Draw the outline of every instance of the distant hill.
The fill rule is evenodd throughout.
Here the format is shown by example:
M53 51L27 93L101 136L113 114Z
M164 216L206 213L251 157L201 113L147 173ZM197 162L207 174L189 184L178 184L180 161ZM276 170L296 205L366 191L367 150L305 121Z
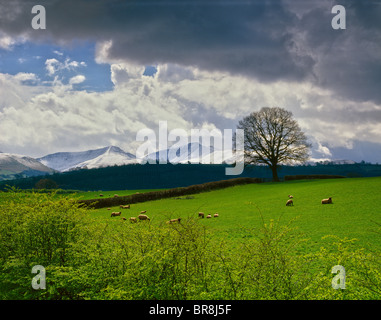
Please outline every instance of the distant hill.
M35 159L26 156L0 152L0 181L3 180L17 178L37 176L53 173L55 171L50 168L44 165Z
M165 161L168 163L180 163L187 164L188 162L193 163L205 163L209 164L211 163L218 164L222 163L221 155L217 158L216 156L218 153L212 145L208 147L196 142L197 143L190 143L177 148L172 149L170 148L162 150L149 154L143 158L144 162L149 161L154 162ZM207 158L210 157L210 159Z
M240 177L260 178L264 181L271 181L272 174L268 167L263 165L253 166L247 166L240 176L225 176L225 168L234 161L234 156L228 159L222 159L220 152L212 147L206 147L198 143L190 143L175 150L168 149L152 153L144 158L137 159L133 154L124 151L118 147L112 146L79 152L61 152L47 155L37 159L29 157L5 153L0 153L0 181L7 180L0 184L0 188L4 188L5 184L14 185L20 188L33 188L43 175L50 174L50 178L62 189L88 190L148 189L155 189L181 187L208 182ZM355 163L349 160L314 161L306 165L294 166L280 166L278 174L281 179L291 175L340 175L348 177L362 177L381 176L381 166L367 163ZM158 164L159 160L166 160L168 164ZM204 164L210 162L222 162L226 162L221 164ZM151 160L146 164L141 164L142 160Z
M115 165L123 165L136 163L136 157L130 153L125 152L117 146L110 146L108 147L80 152L61 152L47 155L36 159L40 162L45 165L58 171L64 172L72 170L83 169L89 169L112 166Z
M352 164L356 164L356 162L352 160L347 160L341 159L339 160L334 160L314 161L307 161L307 164L312 165L319 165L317 164L324 165L333 165L340 164L338 165Z
M60 152L44 156L36 159L46 166L58 171L64 172L81 169L91 169L107 167L117 165L119 166L128 164L143 163L150 162L148 163L163 161L169 163L211 163L220 164L224 161L228 163L234 162L234 157L228 159L222 159L222 153L215 150L213 146L206 147L199 143L190 143L173 150L170 148L152 153L138 159L135 155L124 151L120 148L116 146L110 146L98 149L78 152Z

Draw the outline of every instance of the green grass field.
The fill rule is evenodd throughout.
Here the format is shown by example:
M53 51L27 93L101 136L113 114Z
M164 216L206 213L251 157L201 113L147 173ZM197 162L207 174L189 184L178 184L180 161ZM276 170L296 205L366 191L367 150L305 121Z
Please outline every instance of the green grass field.
M105 191L100 190L98 191L92 191L84 192L78 191L76 194L79 198L84 200L91 199L97 199L113 197L116 193L119 196L125 196L134 194L138 192L141 193L155 191L158 189L142 189L144 190L138 189L140 190L125 190ZM103 196L102 198L100 195L101 193Z
M310 240L309 245L318 247L322 237L326 235L335 235L341 238L357 238L362 247L381 246L381 237L372 231L378 228L376 223L381 223L381 178L364 178L298 181L244 185L195 195L193 199L166 199L135 204L131 205L131 209L122 209L112 206L111 211L122 211L122 216L127 218L138 215L142 210L146 210L152 224L160 224L172 218L179 218L196 217L199 211L209 214L219 213L219 218L204 219L200 221L212 231L217 238L223 238L228 240L232 243L245 237L251 237L251 228L258 228L262 226L262 217L266 224L272 219L286 223L296 218L294 225ZM105 208L92 211L92 216L103 220L114 220L119 222L119 218L110 218L110 211ZM333 204L321 205L321 199L332 196ZM294 206L285 206L289 194L293 195ZM124 194L120 191L108 192L113 195L115 193Z
M0 194L0 299L64 299L147 300L195 299L199 300L262 299L340 299L349 300L381 298L381 216L380 177L299 181L242 185L193 195L134 204L128 210L115 207L94 210L83 207L74 199L95 198L102 192L33 193L16 190ZM43 265L47 273L47 290L34 290L31 286L31 268L35 265ZM344 266L347 274L345 291L332 289L333 276L331 270L336 265ZM103 191L103 197L132 194L149 190ZM152 220L130 223L127 219L144 211ZM198 212L209 214L220 213L218 218L198 218ZM121 211L126 220L110 216L112 211ZM293 194L294 206L285 206L289 194ZM332 197L333 204L322 205L320 199ZM167 224L168 219L182 218L181 223Z

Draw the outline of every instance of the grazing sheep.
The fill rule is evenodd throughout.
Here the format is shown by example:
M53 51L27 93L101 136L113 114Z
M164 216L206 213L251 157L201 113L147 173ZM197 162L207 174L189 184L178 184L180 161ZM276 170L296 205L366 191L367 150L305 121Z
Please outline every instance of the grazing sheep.
M125 209L130 209L130 205L120 205L120 208Z
M121 217L121 219L125 221L126 220L128 220L124 217Z
M211 218L211 214L208 214L206 218Z
M105 196L103 194L99 194L100 198L101 197Z
M322 199L321 202L323 204L332 204L332 198L330 197L327 199Z
M129 219L131 223L136 223L137 221L136 217L130 217Z
M122 215L121 214L121 212L112 212L111 215L111 217L118 216Z
M203 212L199 212L198 215L198 217L204 218L204 213Z
M293 205L293 200L289 199L291 200L289 200L286 202L286 206L289 206Z
M139 220L150 220L150 219L147 215L141 214L138 216Z
M219 215L220 214L216 213L215 212L214 217L219 217Z
M114 197L119 197L118 194L114 194Z
M146 210L140 212L141 214L145 214L146 212Z
M111 210L111 208L107 208L107 210Z
M293 197L292 195L288 195L288 196L291 200Z
M170 224L173 223L177 222L180 223L181 219L182 218L178 218L176 219L172 219L167 222L168 223Z

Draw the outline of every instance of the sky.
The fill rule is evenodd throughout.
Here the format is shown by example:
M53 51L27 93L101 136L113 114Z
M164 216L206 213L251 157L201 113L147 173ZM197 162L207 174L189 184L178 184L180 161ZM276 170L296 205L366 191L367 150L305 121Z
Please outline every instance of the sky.
M381 163L381 0L345 0L338 2L330 0L234 0L153 1L143 0L41 0L0 0L0 151L38 157L60 151L81 151L114 145L134 154L141 142L136 141L136 133L145 127L157 131L159 121L167 121L169 129L235 129L240 119L263 107L281 107L291 111L312 145L311 158L315 160L343 159ZM33 29L31 22L36 15L30 12L36 4L44 6L46 14L46 29ZM337 3L345 8L345 29L334 29L331 23L336 14L330 12Z

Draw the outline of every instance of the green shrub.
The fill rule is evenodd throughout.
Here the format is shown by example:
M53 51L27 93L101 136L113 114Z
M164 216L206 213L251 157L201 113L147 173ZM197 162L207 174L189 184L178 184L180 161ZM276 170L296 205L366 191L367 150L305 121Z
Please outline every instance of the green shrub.
M58 189L58 185L54 180L47 178L43 178L45 179L40 179L40 180L36 182L35 187L37 189Z
M254 237L244 242L238 250L231 256L226 255L226 249L222 250L218 254L221 261L221 271L225 278L225 286L229 288L227 291L229 299L296 299L300 297L309 280L313 276L307 273L308 266L303 265L304 261L303 257L296 255L296 250L301 241L304 241L302 235L297 232L297 228L291 227L292 222L286 225L282 226L279 221L272 220L267 224L263 223L261 230L253 230Z
M154 226L147 222L135 224L124 223L117 230L113 229L113 235L106 239L102 239L102 250L107 256L108 265L101 271L101 277L108 278L107 286L102 290L101 297L108 298L118 296L125 299L189 299L207 283L206 279L208 267L208 242L205 232L205 228L192 219L188 219L180 224ZM113 246L113 252L105 248Z
M44 194L34 193L26 194L14 191L2 195L2 201L0 205L0 265L2 269L1 276L2 284L7 283L8 287L13 287L12 282L18 289L13 293L23 295L30 293L31 268L35 265L41 265L46 266L51 265L64 266L70 263L72 246L82 237L82 230L86 225L87 210L82 208L73 200L68 200L64 198L55 198L55 194ZM27 283L27 291L24 286L18 285L26 276L30 279Z

